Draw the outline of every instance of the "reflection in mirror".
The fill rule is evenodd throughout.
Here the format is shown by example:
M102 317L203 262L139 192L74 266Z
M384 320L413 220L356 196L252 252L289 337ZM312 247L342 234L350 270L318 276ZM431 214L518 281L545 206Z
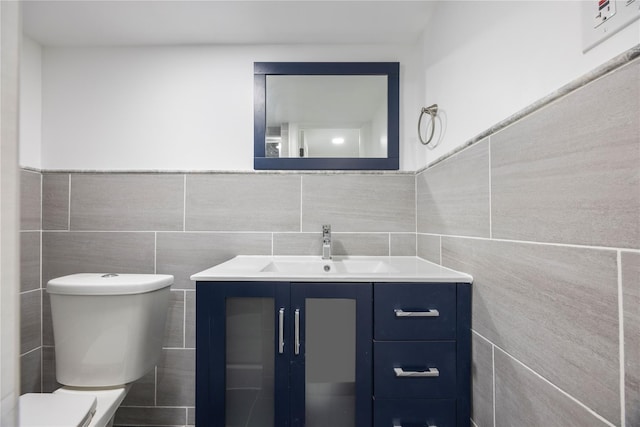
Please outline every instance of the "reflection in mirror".
M399 170L399 62L340 62L332 63L318 62L296 63L270 62L256 62L254 66L254 169L325 170Z
M266 89L267 93L265 149L266 157L284 157L359 158L372 157L383 158L387 156L387 76L341 76L269 75L266 79Z

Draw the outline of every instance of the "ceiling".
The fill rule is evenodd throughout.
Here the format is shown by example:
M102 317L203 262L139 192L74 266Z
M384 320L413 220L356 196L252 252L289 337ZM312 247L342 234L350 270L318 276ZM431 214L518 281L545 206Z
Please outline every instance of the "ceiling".
M23 31L42 46L121 46L144 45L223 44L310 44L413 43L419 38L431 16L435 1L368 1L326 0L252 1L242 0L228 1L208 0L194 1L190 0L172 1L146 0L138 1L118 0L106 1L90 0L62 1L23 1Z

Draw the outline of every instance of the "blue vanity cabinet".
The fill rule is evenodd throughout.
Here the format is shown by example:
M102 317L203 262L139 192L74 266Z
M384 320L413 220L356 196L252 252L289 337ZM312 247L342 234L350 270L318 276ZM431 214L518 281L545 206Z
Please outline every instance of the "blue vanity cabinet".
M196 426L204 427L470 427L471 364L471 285L466 283L352 283L245 282L198 281L196 287Z
M372 283L196 282L196 425L210 427L254 426L259 427L302 427L307 426L358 427L372 425Z
M470 425L471 364L470 331L471 309L471 285L466 283L451 284L375 283L374 288L374 427L466 427Z

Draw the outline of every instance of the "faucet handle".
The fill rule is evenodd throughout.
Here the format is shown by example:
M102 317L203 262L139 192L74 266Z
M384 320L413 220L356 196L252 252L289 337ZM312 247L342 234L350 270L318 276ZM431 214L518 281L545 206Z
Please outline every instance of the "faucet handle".
M330 260L332 257L331 251L332 247L331 236L331 225L322 225L323 234L322 239L323 240L322 251L322 260Z

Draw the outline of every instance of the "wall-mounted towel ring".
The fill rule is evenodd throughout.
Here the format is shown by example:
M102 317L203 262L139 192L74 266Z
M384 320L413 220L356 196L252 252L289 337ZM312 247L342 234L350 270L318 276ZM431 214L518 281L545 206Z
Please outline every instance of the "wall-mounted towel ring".
M436 104L430 105L432 106L422 108L418 124L418 133L420 141L423 145L428 145L432 140L434 135L435 127L435 118L437 114L438 110L438 105ZM421 130L421 121L425 113L430 115L431 119L431 130L429 138L425 141L422 137Z

